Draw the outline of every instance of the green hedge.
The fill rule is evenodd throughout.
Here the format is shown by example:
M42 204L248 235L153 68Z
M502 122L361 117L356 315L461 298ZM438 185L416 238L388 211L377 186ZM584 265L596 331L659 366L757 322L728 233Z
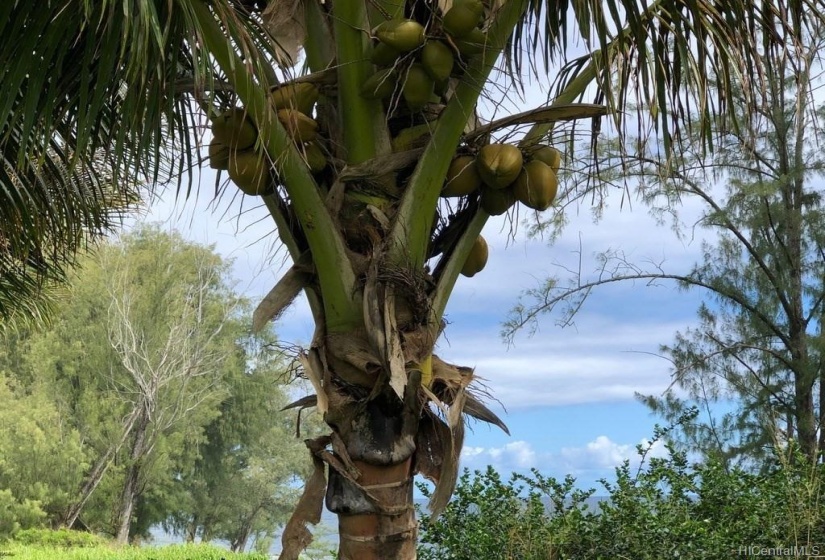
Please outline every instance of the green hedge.
M60 546L26 545L15 542L11 542L0 546L0 557L6 557L16 560L172 560L268 560L267 556L259 554L235 554L211 545L177 545L161 547L133 547L115 548L107 546L102 546L67 548Z
M686 560L727 560L745 553L766 555L766 548L780 549L773 556L789 556L796 546L794 556L825 554L825 512L822 489L823 465L808 465L801 456L790 453L760 474L723 466L715 461L691 465L684 454L667 445L667 457L644 460L647 450L642 450L643 467L631 469L628 463L617 469L615 481L600 480L600 490L577 491L573 477L560 482L534 471L527 475L514 474L506 483L493 468L471 474L466 469L459 481L454 498L440 518L432 520L422 514L419 551L420 560L458 560L497 559L540 560L632 558L636 560L675 558ZM595 494L605 498L597 504L592 501Z
M60 548L83 548L99 546L104 546L107 542L105 538L87 532L64 529L57 530L41 529L32 528L18 531L14 536L13 541L18 544L43 547Z

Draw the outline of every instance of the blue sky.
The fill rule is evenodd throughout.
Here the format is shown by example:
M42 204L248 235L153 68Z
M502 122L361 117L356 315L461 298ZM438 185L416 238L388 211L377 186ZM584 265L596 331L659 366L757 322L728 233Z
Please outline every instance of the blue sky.
M633 398L635 392L661 395L670 382L669 362L657 356L659 345L672 341L674 333L695 323L695 310L702 294L677 290L674 285L614 284L595 291L575 320L575 325L563 329L555 325L558 314L542 317L536 334L521 333L509 348L500 335L501 325L522 291L536 286L541 279L558 272L558 265L576 266L581 251L584 274L596 269L592 255L607 248L620 249L636 260L664 260L674 271L684 271L699 258L701 236L687 242L678 240L668 227L657 225L640 204L620 210L617 204L594 226L588 211L570 215L564 234L553 247L540 240L526 238L523 226L514 240L507 236L508 227L503 218L492 218L483 233L490 246L490 259L486 269L472 278L460 277L447 311L449 325L436 350L447 361L473 367L500 402L491 405L510 427L511 436L476 423L466 439L462 465L473 470L491 464L503 472L536 468L551 476L575 475L581 487L592 487L600 477L611 477L614 468L625 459L636 460L635 446L651 436L657 419ZM196 242L214 244L222 255L233 258L237 289L257 302L275 283L286 268L284 250L279 248L271 219L257 200L226 197L211 205L215 177L209 169L199 180L201 197L176 204L172 194L152 205L144 220L158 221ZM307 346L314 329L307 306L300 300L281 317L275 328L282 340ZM700 208L686 206L685 223L692 223Z

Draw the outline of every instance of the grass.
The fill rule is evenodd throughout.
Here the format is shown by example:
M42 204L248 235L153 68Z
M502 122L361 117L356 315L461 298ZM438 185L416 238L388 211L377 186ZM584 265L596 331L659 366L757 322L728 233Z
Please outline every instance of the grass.
M175 545L160 547L130 547L116 548L105 545L77 548L68 548L52 546L32 545L27 545L16 543L0 544L0 560L126 560L269 560L266 555L250 553L238 554L210 545L197 544Z

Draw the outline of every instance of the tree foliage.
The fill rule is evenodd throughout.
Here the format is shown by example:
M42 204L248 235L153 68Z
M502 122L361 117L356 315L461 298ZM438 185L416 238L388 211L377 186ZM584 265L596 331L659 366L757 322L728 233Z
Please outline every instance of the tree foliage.
M602 481L599 489L577 489L574 479L557 480L533 470L530 474L514 474L506 482L493 468L472 473L465 470L457 486L455 499L439 519L423 519L419 557L423 559L471 560L477 558L571 559L580 558L607 559L621 557L652 559L675 556L691 560L722 560L739 555L821 555L823 475L821 465L813 467L793 458L799 451L798 447L773 456L772 466L760 475L738 468L728 469L716 459L691 464L686 455L668 444L666 457L648 457L649 446L638 449L643 461L639 469L631 469L628 462L617 468L615 482ZM682 416L683 421L696 413L695 409Z
M151 526L187 515L199 536L243 540L272 533L283 521L283 513L294 501L290 488L306 469L293 436L294 424L287 418L272 422L272 415L286 404L282 363L270 333L252 339L244 315L244 303L230 284L229 265L211 249L184 241L178 234L167 234L154 227L143 227L115 242L102 244L83 261L49 330L8 332L2 357L4 420L0 434L0 484L19 505L33 504L51 524L82 522L88 528L116 535L124 521L131 535L145 535ZM228 499L234 490L261 499L254 509L250 503ZM123 518L124 500L131 500L132 512ZM199 499L210 503L194 509Z
M686 290L701 290L706 298L698 311L699 326L677 334L675 342L661 349L673 366L673 386L663 397L645 396L644 402L671 421L698 403L707 421L688 426L682 435L689 448L730 461L746 461L758 466L774 447L796 439L812 461L820 457L823 449L822 411L822 378L823 254L825 241L820 180L825 164L820 152L823 108L814 93L820 82L822 29L814 26L802 41L762 53L767 86L756 94L758 109L748 109L740 84L730 99L738 117L718 126L719 137L713 154L704 153L700 137L685 136L679 155L666 154L642 143L630 159L607 141L602 157L602 177L615 180L618 174L636 180L636 195L661 221L672 219L677 235L687 239L695 227L706 229L719 237L702 245L702 258L688 271L672 270L667 262L648 265L630 262L620 250L598 255L598 268L591 277L577 276L567 284L557 278L530 292L505 326L508 337L546 311L558 310L566 323L598 285L642 279L654 284L670 279ZM682 225L680 204L687 199L699 202L704 211L696 224Z

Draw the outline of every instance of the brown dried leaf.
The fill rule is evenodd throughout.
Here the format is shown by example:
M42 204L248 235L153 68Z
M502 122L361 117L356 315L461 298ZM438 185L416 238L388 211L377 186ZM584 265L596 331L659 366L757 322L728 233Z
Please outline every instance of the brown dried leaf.
M438 484L440 477L442 464L448 445L450 434L448 427L440 420L431 413L427 413L419 420L419 429L416 436L415 471L434 483Z
M401 347L401 343L395 317L395 292L391 285L385 288L384 311L384 320L386 347L386 366L390 375L390 386L399 398L403 400L404 390L407 383L407 378L403 352Z
M318 412L323 416L329 409L329 405L328 398L323 386L322 379L322 372L316 370L320 360L315 356L311 358L309 354L305 353L300 353L298 358L307 377L310 381L316 391ZM316 349L311 349L310 353L317 353Z
M509 430L503 421L485 405L479 400L471 394L466 394L466 401L464 404L464 412L469 415L477 419L497 426L510 436Z
M326 485L326 480L324 463L313 455L314 471L305 486L304 491L295 509L282 534L282 550L279 560L298 560L301 553L312 542L313 536L307 527L308 523L316 525L320 522Z
M284 52L286 60L279 60L279 63L285 66L291 66L297 63L299 50L303 46L306 36L306 31L304 17L304 9L302 0L270 0L262 15L266 26L275 41Z
M473 372L471 368L460 367L446 362L442 360L437 356L433 354L433 378L441 381L452 389L458 389L463 387L467 387L474 378Z
M449 434L450 444L443 447L442 462L438 481L434 489L428 505L433 519L437 518L443 511L453 494L458 476L459 460L460 451L463 446L464 434L464 423L459 419L458 423L448 430Z
M277 319L281 314L294 300L306 284L306 276L299 265L293 265L263 299L253 313L252 328L253 333L259 332L269 321Z
M381 308L382 298L379 297L380 289L377 278L377 264L372 265L367 275L363 291L363 311L366 334L373 349L377 353L381 364L386 363L386 344L384 318Z
M281 411L285 411L294 408L298 408L302 409L313 407L317 405L317 395L308 395L297 400L289 404L281 409Z

